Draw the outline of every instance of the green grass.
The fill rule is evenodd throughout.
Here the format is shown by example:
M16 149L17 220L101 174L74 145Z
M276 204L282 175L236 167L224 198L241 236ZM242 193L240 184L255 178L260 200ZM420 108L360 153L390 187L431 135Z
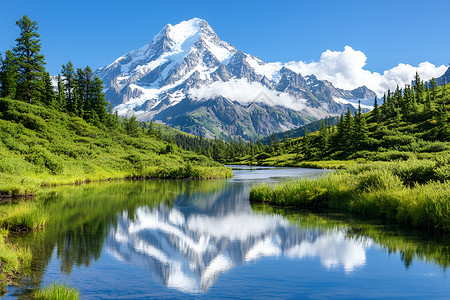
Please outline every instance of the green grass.
M6 292L6 286L10 284L17 275L22 273L27 270L30 266L32 257L30 249L7 243L6 240L9 231L0 228L0 296Z
M180 149L175 145L146 134L141 130L137 136L128 136L120 126L116 128L96 127L78 117L43 107L9 99L0 99L0 197L16 197L22 195L33 195L43 186L67 184L125 178L224 178L232 176L231 170L204 156Z
M42 300L73 300L80 299L80 295L79 291L75 288L70 287L65 284L60 284L54 283L50 286L45 286L43 290L38 291L35 295L35 299Z
M47 219L47 215L41 204L31 200L27 201L23 201L18 203L8 203L0 205L0 228L4 228L11 231L26 231L33 230L38 228L42 228L45 224Z
M436 230L450 231L450 174L446 165L440 166L436 163L412 160L405 162L368 163L356 165L345 170L315 179L301 179L280 184L272 187L264 184L253 188L249 196L252 201L284 206L317 207L342 210L372 218L380 218L392 222L397 222L413 226Z

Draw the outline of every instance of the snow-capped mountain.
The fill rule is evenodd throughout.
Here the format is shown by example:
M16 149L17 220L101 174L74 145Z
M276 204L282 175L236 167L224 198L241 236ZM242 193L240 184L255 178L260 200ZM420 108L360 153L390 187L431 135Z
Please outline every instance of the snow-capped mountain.
M436 80L439 85L443 85L449 83L450 83L450 66L443 75L437 78L436 79Z
M180 129L187 132L209 136L224 134L238 135L246 137L269 134L273 132L292 128L318 118L343 112L347 105L355 104L359 98L369 105L375 94L364 86L352 91L347 91L336 88L329 82L319 80L313 75L304 77L279 63L266 63L256 57L238 50L230 44L221 40L205 20L195 18L175 25L166 25L153 39L150 43L119 58L108 66L98 69L95 73L104 81L107 98L122 116L136 115L139 120L147 121L151 119Z

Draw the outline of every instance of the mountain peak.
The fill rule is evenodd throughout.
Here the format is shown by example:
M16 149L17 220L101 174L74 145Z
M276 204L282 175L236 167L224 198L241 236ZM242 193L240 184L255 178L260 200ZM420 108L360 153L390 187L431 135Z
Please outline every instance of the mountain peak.
M203 30L203 28L208 27L210 28L208 24L205 20L197 18L192 19L187 21L183 21L175 25L168 24L165 28L167 28L165 31L166 35L176 44L180 44L184 43L187 39L198 36Z

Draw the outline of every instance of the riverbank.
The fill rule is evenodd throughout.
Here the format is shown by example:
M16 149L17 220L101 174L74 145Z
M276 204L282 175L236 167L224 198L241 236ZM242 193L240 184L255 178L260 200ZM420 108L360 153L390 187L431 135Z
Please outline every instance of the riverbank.
M0 297L6 292L6 286L13 284L13 282L17 277L22 275L29 271L30 266L32 257L30 249L28 248L19 247L18 245L11 244L7 242L8 231L4 229L0 228Z
M65 113L51 108L30 104L20 101L0 98L0 197L17 197L34 195L41 187L128 178L229 178L232 174L231 170L205 156L178 148L174 143L164 141L161 136L161 129L144 128L148 125L134 123L134 130L129 133L129 120L117 120L108 125L98 123L92 124L73 114Z
M211 167L200 167L188 165L184 166L165 168L152 166L144 167L140 170L126 171L99 172L80 176L75 175L53 175L49 174L43 175L16 175L0 173L0 199L17 198L34 197L37 191L45 187L51 186L68 185L76 185L84 183L128 179L218 179L231 178L233 174L231 169L223 166Z
M428 230L450 231L450 168L447 162L438 162L434 160L415 160L403 162L382 162L362 163L317 179L304 179L283 183L272 187L265 184L253 188L250 193L250 200L254 202L268 203L272 205L305 207L312 208L316 207L333 209L358 214L370 218L380 218L390 222L396 222L411 226L424 228Z

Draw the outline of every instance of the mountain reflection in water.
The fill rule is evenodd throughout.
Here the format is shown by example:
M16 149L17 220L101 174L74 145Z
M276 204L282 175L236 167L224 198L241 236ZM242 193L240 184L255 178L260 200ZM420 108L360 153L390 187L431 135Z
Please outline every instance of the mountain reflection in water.
M204 292L212 286L220 274L247 262L257 260L263 257L276 257L283 256L293 259L308 257L318 257L325 268L342 267L348 273L365 264L366 258L365 249L373 243L367 238L354 238L346 236L345 229L336 229L324 231L317 229L303 229L290 223L280 215L254 212L248 201L248 191L240 185L234 185L233 187L218 191L199 201L195 194L178 199L172 209L163 203L155 208L145 207L138 208L133 216L129 216L127 212L122 213L115 227L111 228L105 244L109 253L120 261L146 268L160 280L167 287L190 293Z

